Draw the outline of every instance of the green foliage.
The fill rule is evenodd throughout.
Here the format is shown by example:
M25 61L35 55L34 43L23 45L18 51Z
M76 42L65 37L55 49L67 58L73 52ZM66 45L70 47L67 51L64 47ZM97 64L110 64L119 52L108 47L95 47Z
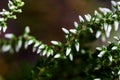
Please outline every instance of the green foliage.
M120 60L120 38L115 36L114 38L118 42L116 43L108 41L108 45L106 46L101 47L97 47L95 51L92 50L87 44L95 41L100 38L103 42L106 42L106 39L110 37L111 30L113 29L116 31L118 30L120 19L120 2L111 1L113 9L113 11L107 8L99 8L99 11L95 11L93 17L89 14L85 15L85 20L82 16L78 16L80 21L78 24L75 20L74 24L75 28L73 29L67 30L66 28L62 28L62 29L65 34L65 38L66 42L62 43L58 41L52 41L50 42L54 45L49 46L36 39L34 36L29 35L30 31L29 27L26 27L24 32L21 36L17 37L13 34L11 33L5 34L5 38L1 39L0 40L0 51L4 53L8 52L11 53L18 53L23 46L25 50L26 49L31 45L34 53L35 53L41 56L36 66L35 65L33 69L31 69L29 76L29 80L58 80L119 80L120 78L120 68L119 64ZM9 0L8 5L10 11L6 11L4 8L2 12L0 12L2 16L2 18L0 18L0 31L1 31L5 32L7 28L6 25L6 21L10 18L14 19L16 18L14 14L12 13L17 12L21 12L20 6L21 7L22 7L24 3L20 0L12 0L14 1ZM28 80L28 75L23 79Z

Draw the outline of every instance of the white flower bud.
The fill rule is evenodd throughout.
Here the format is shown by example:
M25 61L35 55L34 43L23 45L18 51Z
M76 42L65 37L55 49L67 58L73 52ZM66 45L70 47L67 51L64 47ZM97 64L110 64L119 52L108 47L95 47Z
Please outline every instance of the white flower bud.
M24 2L20 2L22 3L18 5L20 6L23 6L24 4Z
M0 33L2 29L2 28L0 25Z
M69 58L72 62L73 60L73 55L71 54L70 53Z
M99 8L100 11L106 15L108 13L112 12L110 9L106 8Z
M74 25L77 29L79 25L75 20Z
M52 56L54 52L51 48L49 51Z
M84 22L84 21L83 17L79 15L79 18L80 22Z
M15 48L16 52L20 52L19 51L22 46L22 40L19 40L18 43L17 43Z
M102 80L100 78L96 78L93 80Z
M12 33L8 33L10 34L5 34L5 38L11 39L15 37Z
M4 26L3 28L3 32L6 32L7 28L7 26Z
M112 28L111 24L110 26L109 24L108 27L107 32L111 32Z
M102 51L98 54L98 58L99 56L100 58L104 55L106 51Z
M112 0L111 3L114 7L115 6L118 4L116 2Z
M112 50L116 50L117 48L117 46L114 46L110 49Z
M118 40L120 39L116 36L112 37L117 40Z
M112 62L112 56L111 55L107 58L109 58L110 62Z
M90 14L86 14L88 15L85 15L86 20L89 22L91 19L92 18Z
M42 49L38 49L37 52L37 54L40 54L41 50Z
M41 44L40 43L39 41L36 41L33 47L37 47Z
M53 57L56 58L58 58L62 55L58 54L57 54Z
M10 6L9 4L9 9L13 10L16 9L16 6L12 5Z
M57 41L52 41L50 42L54 45L59 45L59 42Z
M101 51L103 49L100 47L96 47L97 50Z
M109 38L110 36L110 32L104 32L106 33L106 37Z
M77 32L77 30L75 29L70 29L70 32L74 34L78 33Z
M26 40L24 47L26 50L28 47L29 46L27 41Z
M113 43L111 41L107 41L108 45L109 44Z
M118 16L115 14L111 17L116 18Z
M47 51L48 50L44 50L42 54L44 57L46 55Z
M89 28L90 32L93 33L93 29L91 28Z
M98 11L95 10L94 13L94 15L98 15Z
M25 28L25 32L28 33L30 33L30 29L29 26L26 26Z
M96 38L99 38L101 35L102 34L101 31L97 31L96 34Z
M83 49L81 51L82 54L85 54L86 51Z
M120 5L117 7L118 11L120 11Z
M108 27L108 25L109 24L105 23L103 25L105 31L107 31Z
M28 45L30 45L34 43L34 40L29 40L28 43Z
M118 1L117 4L120 5L120 1Z
M66 55L67 57L70 53L71 52L71 48L69 46L66 50Z
M9 15L11 13L7 11L6 11L2 13L5 15Z
M116 19L116 21L114 21L114 27L115 31L117 31L119 27L119 23Z
M67 34L69 34L69 32L66 28L62 28L63 32Z
M77 42L76 44L75 42L75 47L77 52L78 52L80 48L80 44Z
M120 41L118 41L119 46L120 45Z
M101 38L102 42L105 42L106 40L106 39L105 35L102 35Z
M118 75L120 75L120 69L118 72Z
M36 47L33 47L32 51L34 52L38 49Z
M4 10L6 9L2 9L2 12L0 12L1 15L9 15L10 13L11 12Z
M112 74L115 74L114 70L113 72L112 70Z
M44 46L43 44L39 46L39 49L41 49L45 48L45 44Z
M0 22L4 21L4 18L0 18Z
M47 53L47 57L48 57L52 54L51 53L49 50Z
M7 52L11 49L11 45L3 45L2 48L2 52Z

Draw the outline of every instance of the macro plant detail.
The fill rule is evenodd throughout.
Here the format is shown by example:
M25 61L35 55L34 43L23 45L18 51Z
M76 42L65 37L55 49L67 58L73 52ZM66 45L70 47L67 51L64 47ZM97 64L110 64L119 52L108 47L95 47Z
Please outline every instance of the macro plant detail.
M112 6L113 10L107 9L109 8L105 8L99 7L99 11L95 10L94 15L86 14L83 19L83 17L79 15L79 22L74 22L75 29L70 29L62 28L62 30L65 34L65 43L63 43L59 41L55 41L55 40L51 41L52 46L49 46L41 41L37 40L34 36L29 35L30 31L29 26L25 27L25 30L23 34L18 37L17 37L12 33L5 33L6 31L7 27L7 20L10 19L16 19L16 15L13 13L20 13L22 12L21 8L24 4L25 3L21 0L9 0L8 2L8 6L9 10L7 10L3 9L0 13L1 17L0 18L0 33L4 33L5 32L4 38L0 39L0 52L4 53L8 52L11 53L15 53L19 52L22 48L26 49L30 46L32 46L32 51L34 51L30 53L35 53L43 57L44 55L44 58L40 58L40 62L31 70L31 80L48 80L55 79L59 80L63 79L64 80L69 79L70 75L71 76L71 80L80 80L78 79L87 80L119 80L120 78L120 68L119 64L120 60L120 37L114 36L115 41L116 39L116 44L115 42L107 41L107 37L108 39L112 30L113 29L115 30L113 31L118 31L120 19L120 2L111 1ZM85 45L87 44L96 41L96 40L101 39L102 42L108 42L107 46L97 47L96 48L94 52L89 46ZM62 67L60 66L65 65L67 66ZM66 71L61 71L62 69ZM75 70L78 69L77 71Z

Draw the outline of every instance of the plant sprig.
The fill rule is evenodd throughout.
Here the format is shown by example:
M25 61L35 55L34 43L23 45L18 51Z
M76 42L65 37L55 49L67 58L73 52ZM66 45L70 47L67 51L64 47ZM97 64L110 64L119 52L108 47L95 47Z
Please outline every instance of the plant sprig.
M21 13L22 11L21 7L25 4L24 3L22 0L8 0L8 10L4 9L3 8L1 12L0 13L0 17L1 15L0 20L0 33L3 32L3 33L6 32L7 26L7 20L10 19L16 19L16 17L15 13Z

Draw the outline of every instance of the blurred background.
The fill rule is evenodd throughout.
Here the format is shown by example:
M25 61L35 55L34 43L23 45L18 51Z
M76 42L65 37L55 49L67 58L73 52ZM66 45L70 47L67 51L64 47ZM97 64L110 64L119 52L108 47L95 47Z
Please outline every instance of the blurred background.
M64 34L61 29L63 27L67 28L67 29L75 27L73 25L74 20L75 21L79 22L78 17L78 15L82 15L83 16L88 13L89 13L92 15L94 12L94 10L98 10L98 7L104 7L111 8L110 0L24 0L25 4L25 5L23 8L23 13L21 14L17 14L18 18L17 20L9 20L8 22L8 26L7 33L11 33L12 32L18 36L22 34L24 31L25 26L30 26L31 31L30 35L34 36L39 40L40 40L49 45L51 40L58 40L62 42L64 42ZM19 70L19 68L21 65L22 64L29 63L25 65L31 65L30 67L35 65L39 56L31 53L32 52L28 50L25 52L23 49L19 54L15 55L4 54L0 54L0 80L1 80L2 76L3 78L7 76L7 74L15 72ZM0 0L0 12L2 8L7 8L7 1L9 0ZM25 54L26 52L28 54Z

